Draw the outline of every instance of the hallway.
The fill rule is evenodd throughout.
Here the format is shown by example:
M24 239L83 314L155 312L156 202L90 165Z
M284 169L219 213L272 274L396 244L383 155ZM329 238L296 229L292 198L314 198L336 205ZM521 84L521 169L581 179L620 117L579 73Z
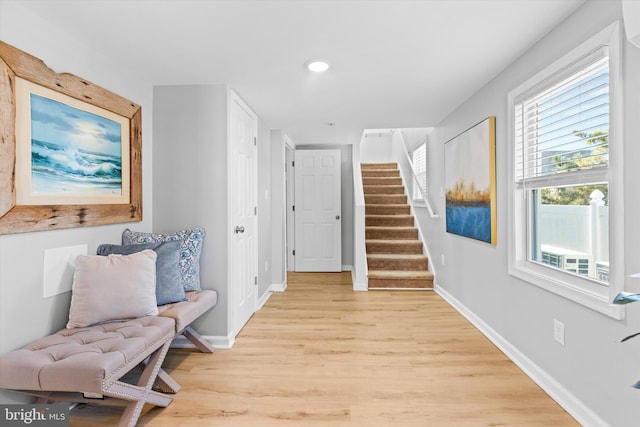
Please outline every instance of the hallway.
M141 417L139 425L164 427L189 426L478 426L500 425L521 426L577 426L575 421L482 335L434 292L416 291L388 291L352 292L350 273L289 273L287 291L273 294L267 303L247 324L231 350L217 350L212 356L189 350L171 349L164 367L183 387L169 407L163 410L152 409ZM112 410L80 407L73 411L71 426L110 425L120 414Z

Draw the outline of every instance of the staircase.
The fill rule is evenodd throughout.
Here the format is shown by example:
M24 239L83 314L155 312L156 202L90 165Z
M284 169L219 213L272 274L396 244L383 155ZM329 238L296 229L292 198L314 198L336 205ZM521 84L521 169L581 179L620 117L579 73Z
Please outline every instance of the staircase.
M433 288L433 274L428 269L428 259L423 253L423 245L418 236L418 231L414 224L414 218L411 214L401 177L396 163L362 163L361 167L365 200L365 212L366 226L365 233L368 270L368 289L390 289L416 288L429 289Z

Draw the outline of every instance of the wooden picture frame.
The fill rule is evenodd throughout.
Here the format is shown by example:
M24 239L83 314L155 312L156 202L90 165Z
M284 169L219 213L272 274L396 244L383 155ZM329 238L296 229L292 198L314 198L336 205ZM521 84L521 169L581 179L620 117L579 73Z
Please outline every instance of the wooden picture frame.
M445 188L446 232L482 241L493 245L497 245L496 163L495 116L490 116L445 143Z
M140 221L142 220L142 165L141 106L70 73L57 73L47 67L44 62L0 40L0 234L7 234ZM26 190L17 186L18 167L24 168L24 161L19 166L16 157L17 152L26 150L18 144L32 144L31 137L15 137L24 123L16 124L24 107L16 89L16 82L22 80L51 93L55 92L82 110L84 106L94 106L98 113L103 111L121 119L127 126L122 126L123 138L122 162L129 165L121 171L123 199L109 200L100 198L84 199L76 203L73 198L58 202L47 198L42 202L20 202L25 199L19 192ZM30 154L32 148L26 148Z

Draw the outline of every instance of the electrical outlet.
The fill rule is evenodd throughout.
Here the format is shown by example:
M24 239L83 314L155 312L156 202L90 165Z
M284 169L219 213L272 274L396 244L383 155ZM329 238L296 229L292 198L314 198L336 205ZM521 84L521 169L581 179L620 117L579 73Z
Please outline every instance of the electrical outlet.
M565 345L565 327L564 323L556 319L554 319L554 340L563 346Z
M445 266L445 255L443 254L441 254L441 265L444 266Z

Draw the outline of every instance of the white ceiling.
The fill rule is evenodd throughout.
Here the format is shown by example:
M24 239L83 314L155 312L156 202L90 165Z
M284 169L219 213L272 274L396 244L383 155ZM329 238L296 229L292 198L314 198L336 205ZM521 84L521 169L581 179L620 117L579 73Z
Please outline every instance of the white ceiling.
M264 0L23 0L22 5L58 24L102 54L129 65L153 85L227 83L236 90L271 129L282 129L298 144L332 143L349 144L359 140L365 128L432 127L489 81L585 1L583 0ZM319 76L303 68L304 61L317 57L325 58L333 65L329 71Z

